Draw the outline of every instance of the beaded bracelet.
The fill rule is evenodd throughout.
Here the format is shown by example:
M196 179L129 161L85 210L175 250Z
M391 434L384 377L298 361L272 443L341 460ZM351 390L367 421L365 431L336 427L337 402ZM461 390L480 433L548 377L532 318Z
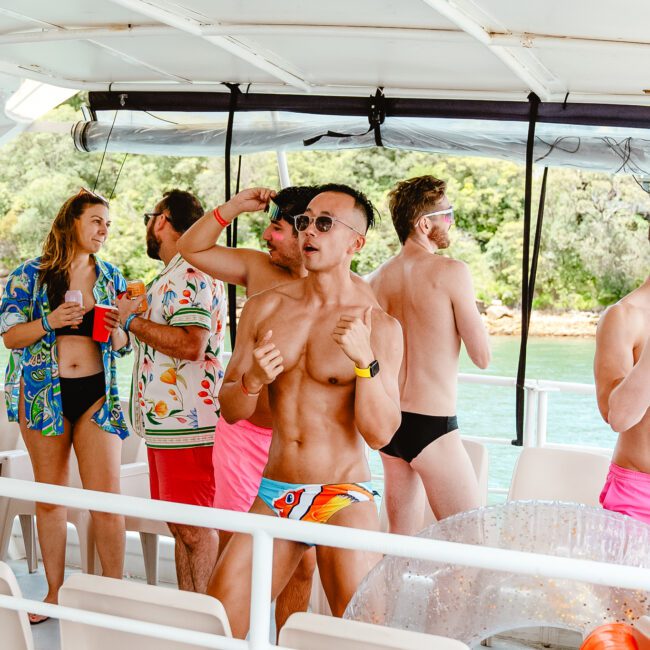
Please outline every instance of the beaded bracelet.
M130 331L130 327L131 323L135 318L139 316L139 314L135 313L133 313L129 315L125 321L124 325L122 327L123 330L128 333Z
M47 319L46 315L43 315L41 319L41 323L44 330L49 333L53 332L54 330L49 323Z
M220 213L219 208L220 207L215 207L213 211L213 215L217 222L223 227L227 227L229 224L226 220L224 220Z

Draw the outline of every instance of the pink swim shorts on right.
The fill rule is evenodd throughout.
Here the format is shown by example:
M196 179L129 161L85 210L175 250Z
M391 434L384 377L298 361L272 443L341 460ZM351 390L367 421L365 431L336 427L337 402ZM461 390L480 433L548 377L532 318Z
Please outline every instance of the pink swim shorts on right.
M627 515L637 520L650 524L650 474L621 467L611 462L606 482L599 499L604 509Z
M255 425L246 420L239 421L234 424L228 423L220 416L216 426L213 453L213 463L215 478L214 508L248 512L258 492L263 472L267 462L272 433L271 429Z

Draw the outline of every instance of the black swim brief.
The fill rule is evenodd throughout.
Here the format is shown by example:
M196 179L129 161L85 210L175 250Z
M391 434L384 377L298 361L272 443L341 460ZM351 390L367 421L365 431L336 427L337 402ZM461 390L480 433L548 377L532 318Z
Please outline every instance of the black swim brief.
M432 416L407 412L402 412L402 420L399 428L388 445L380 449L382 453L403 459L409 463L421 453L427 446L447 433L458 429L457 416Z
M59 378L60 385L63 415L73 424L96 402L105 395L106 390L105 377L103 371L94 375L90 376L75 378Z

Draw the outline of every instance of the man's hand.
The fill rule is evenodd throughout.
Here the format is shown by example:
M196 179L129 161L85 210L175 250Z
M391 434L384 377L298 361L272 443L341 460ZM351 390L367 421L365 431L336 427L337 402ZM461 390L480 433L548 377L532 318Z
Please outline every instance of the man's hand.
M269 330L260 341L258 341L253 351L253 365L250 370L245 373L245 379L242 377L246 389L252 394L258 393L262 390L263 386L272 383L275 379L283 370L283 359L275 344L271 342L272 330Z
M116 301L116 305L118 309L118 323L123 325L129 316L137 311L142 301L146 300L146 296L139 296L135 299L130 299L125 292L125 293L119 296ZM108 321L107 326L108 328Z
M249 188L240 192L219 208L219 212L224 220L231 222L240 214L246 212L257 212L265 209L271 199L275 197L276 192L268 188L256 187L258 188Z
M332 333L333 340L340 346L343 351L355 364L358 368L367 368L375 358L370 344L372 307L367 307L362 318L345 315L342 315Z
M120 321L118 311L114 310L106 310L104 313L104 326L110 333L112 335L116 332L120 324Z

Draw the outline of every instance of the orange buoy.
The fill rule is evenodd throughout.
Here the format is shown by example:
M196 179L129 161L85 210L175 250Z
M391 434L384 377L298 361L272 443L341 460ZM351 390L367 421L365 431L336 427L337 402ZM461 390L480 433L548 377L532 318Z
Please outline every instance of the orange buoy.
M638 646L633 629L632 627L624 623L610 623L598 627L589 634L581 646L580 650L638 650Z

